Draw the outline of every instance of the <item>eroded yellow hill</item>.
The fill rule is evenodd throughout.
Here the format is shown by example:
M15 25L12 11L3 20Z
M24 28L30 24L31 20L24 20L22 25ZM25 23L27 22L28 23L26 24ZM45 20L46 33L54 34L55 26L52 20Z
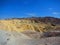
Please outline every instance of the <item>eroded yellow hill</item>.
M9 20L0 20L0 30L4 30L13 31L22 32L28 30L36 31L40 31L41 32L46 31L46 27L47 27L51 28L48 26L51 26L44 23L40 22L42 23L37 23L33 20L28 20L24 19L26 20L22 19L21 20L17 19L11 19Z

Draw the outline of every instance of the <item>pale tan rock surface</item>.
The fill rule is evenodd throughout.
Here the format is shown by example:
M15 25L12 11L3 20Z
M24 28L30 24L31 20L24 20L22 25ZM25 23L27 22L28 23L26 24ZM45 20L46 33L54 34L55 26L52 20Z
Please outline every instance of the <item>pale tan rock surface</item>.
M9 32L4 30L0 30L0 45L60 45L60 37L53 37L45 38L37 39L33 39L21 33L13 32Z

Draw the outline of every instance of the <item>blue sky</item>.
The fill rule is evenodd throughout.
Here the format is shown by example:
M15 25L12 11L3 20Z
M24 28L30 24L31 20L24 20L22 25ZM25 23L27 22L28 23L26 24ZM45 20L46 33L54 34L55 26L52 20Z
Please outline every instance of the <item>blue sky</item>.
M15 18L28 17L33 17L31 16L36 17L40 17L38 16L42 17L47 16L56 17L60 18L60 0L0 0L0 18Z

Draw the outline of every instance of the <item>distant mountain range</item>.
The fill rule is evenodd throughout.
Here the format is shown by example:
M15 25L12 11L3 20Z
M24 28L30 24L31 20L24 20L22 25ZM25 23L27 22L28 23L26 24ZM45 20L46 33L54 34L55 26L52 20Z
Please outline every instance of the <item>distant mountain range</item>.
M22 20L20 19L28 20L32 20L33 22L33 19L36 23L43 22L47 23L50 22L48 23L60 24L60 18L50 17L31 17L27 18L10 18L5 20L16 19Z

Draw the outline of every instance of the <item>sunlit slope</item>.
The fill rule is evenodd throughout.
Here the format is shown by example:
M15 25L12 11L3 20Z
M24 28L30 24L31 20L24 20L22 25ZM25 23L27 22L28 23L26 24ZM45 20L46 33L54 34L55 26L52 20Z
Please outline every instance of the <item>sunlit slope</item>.
M13 31L22 32L27 30L38 31L42 32L47 30L44 30L46 26L47 28L48 25L41 22L42 23L36 23L34 20L30 21L32 20L20 19L22 20L15 19L12 19L8 20L0 20L0 30L4 30Z

